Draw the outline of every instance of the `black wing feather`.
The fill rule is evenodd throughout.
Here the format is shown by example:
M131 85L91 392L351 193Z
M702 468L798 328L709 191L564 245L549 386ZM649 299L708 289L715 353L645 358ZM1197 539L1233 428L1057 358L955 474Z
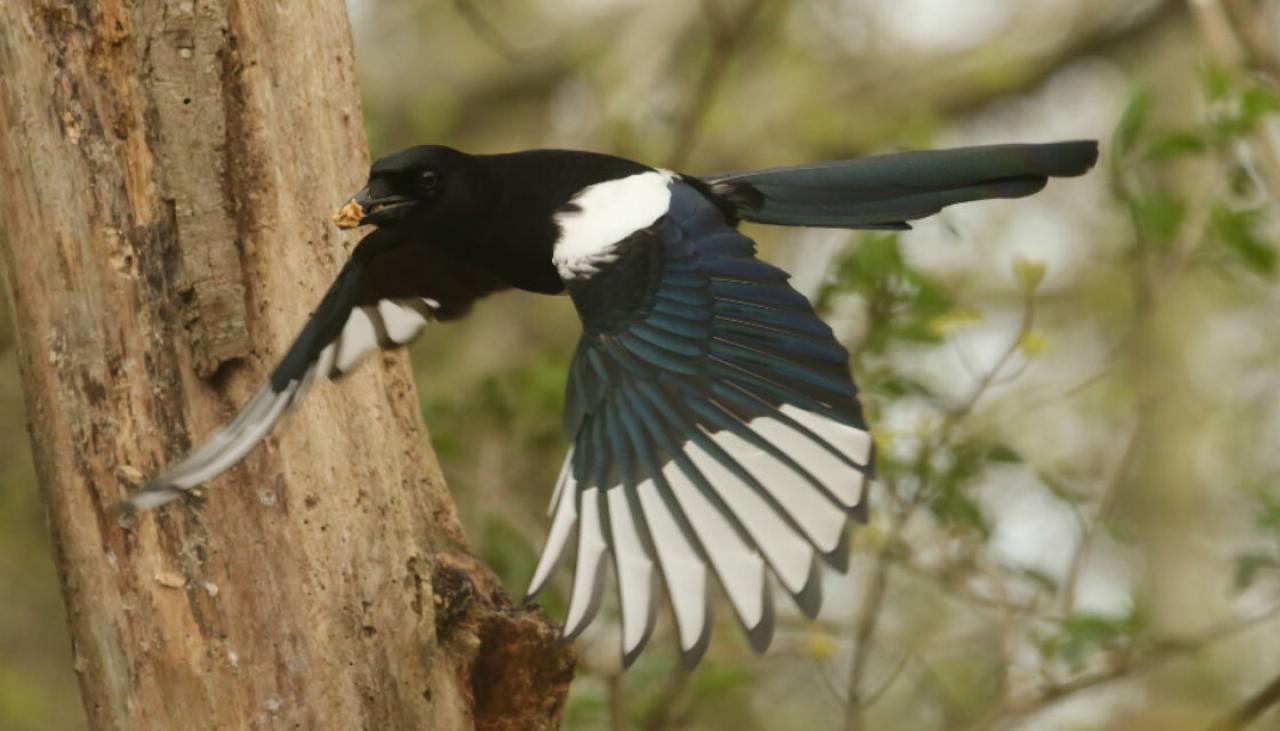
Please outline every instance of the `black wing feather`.
M694 661L706 645L709 629L704 593L708 574L716 576L754 648L764 650L773 634L773 610L763 578L770 571L807 615L816 614L821 598L818 557L840 568L847 565L846 519L863 505L862 481L869 470L869 441L848 369L847 353L803 296L788 286L785 272L754 258L754 243L730 226L721 211L695 185L673 182L668 214L618 244L615 260L588 279L567 282L585 331L570 370L564 428L574 440L574 457L562 477L574 492L609 502L643 523L648 560L660 571L677 620L685 660ZM595 551L613 548L615 535L588 536L567 494L553 507L557 519L530 590L539 590L574 533L589 551L584 566L598 566ZM647 607L623 581L624 658L635 658L652 617L629 614L627 596ZM579 631L591 609L585 577L579 571L574 588L584 604L570 607L569 632Z
M122 507L126 510L150 509L168 502L231 468L268 435L277 422L303 398L317 376L336 378L351 370L369 351L399 347L410 341L430 319L446 319L464 314L477 299L505 287L503 283L435 247L406 242L397 230L377 229L360 242L300 332L263 385L237 417L188 456L170 466L129 497Z

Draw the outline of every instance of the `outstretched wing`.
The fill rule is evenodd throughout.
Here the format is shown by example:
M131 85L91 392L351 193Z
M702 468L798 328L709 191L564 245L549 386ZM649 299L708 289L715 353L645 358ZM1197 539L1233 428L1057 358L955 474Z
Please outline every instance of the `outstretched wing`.
M697 662L709 639L709 575L717 577L752 645L761 652L772 638L773 617L766 577L771 572L805 612L815 614L820 603L818 557L843 570L847 562L846 519L861 512L872 448L848 369L848 355L803 296L787 285L788 274L755 258L755 243L727 224L722 213L689 183L663 180L668 201L650 179L642 205L663 213L619 242L576 247L577 261L558 261L585 329L570 371L565 425L573 442L552 501L553 525L528 593L539 592L571 542L576 542L577 562L565 632L569 637L584 629L598 608L605 579L606 556L611 556L620 591L624 662L630 663L641 650L653 625L659 579L666 585L686 661ZM562 239L605 228L576 221ZM609 215L578 202L571 210L575 216Z
M370 351L400 347L412 341L431 319L450 319L464 314L477 299L506 285L434 247L418 244L403 244L398 232L378 229L361 241L290 348L263 385L231 423L216 432L190 455L164 470L124 501L125 510L143 510L160 506L231 468L253 449L304 396L317 376L336 378L351 371Z

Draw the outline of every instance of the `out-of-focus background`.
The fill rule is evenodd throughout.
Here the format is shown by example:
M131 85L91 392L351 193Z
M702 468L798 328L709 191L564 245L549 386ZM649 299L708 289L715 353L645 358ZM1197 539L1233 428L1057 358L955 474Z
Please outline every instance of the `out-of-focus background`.
M375 156L415 143L434 142L485 152L552 146L602 150L695 173L832 159L909 148L1084 138L1103 140L1103 161L1085 178L1055 182L1033 199L958 206L902 235L750 228L765 256L789 269L846 341L882 456L869 525L853 529L851 573L827 576L821 619L807 622L779 596L783 626L766 656L754 657L723 606L708 657L693 674L681 670L666 619L636 666L619 677L614 607L577 643L583 657L565 715L565 729L1204 729L1246 706L1280 671L1280 331L1275 202L1280 194L1280 94L1280 3L1243 0L349 0L370 141ZM544 508L565 444L558 429L565 368L579 329L568 300L512 293L485 302L465 322L433 328L413 350L422 405L439 456L475 546L517 594L523 591L547 526ZM61 606L29 455L9 317L0 311L0 730L83 729ZM542 600L550 612L563 613L567 570ZM1279 711L1256 724L1276 728Z

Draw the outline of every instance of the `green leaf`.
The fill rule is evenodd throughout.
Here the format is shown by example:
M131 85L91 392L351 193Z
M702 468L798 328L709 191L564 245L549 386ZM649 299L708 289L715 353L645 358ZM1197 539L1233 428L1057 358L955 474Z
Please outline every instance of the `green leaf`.
M1136 607L1127 614L1119 616L1090 613L1079 613L1068 616L1059 622L1054 632L1042 634L1036 638L1037 647L1046 658L1063 661L1074 670L1080 670L1093 655L1099 652L1122 649L1132 644L1144 625L1144 618Z
M1237 593L1246 590L1264 573L1273 572L1280 568L1280 562L1275 555L1256 553L1248 553L1236 558L1233 579L1233 585Z
M1036 477L1049 493L1066 504L1074 506L1086 501L1087 496L1081 494L1071 488L1056 477L1044 471L1037 471Z
M609 710L607 700L597 684L574 682L564 712L564 723L566 728L603 728L607 726Z
M1018 574L1034 583L1039 589L1048 594L1057 594L1059 587L1059 582L1052 576L1042 571L1032 568L1026 567L1022 567L1015 570Z
M1149 125L1153 103L1151 95L1144 90L1136 93L1132 96L1118 123L1113 140L1113 149L1118 157L1127 157L1137 148Z
M1280 495L1274 494L1269 485L1258 489L1258 499L1261 504L1261 510L1256 523L1260 528L1280 532Z
M1195 130L1179 130L1164 135L1151 144L1147 150L1147 158L1154 161L1163 161L1203 153L1210 147L1210 142L1202 131Z
M1280 95L1272 88L1260 85L1256 85L1246 90L1241 97L1241 106L1240 117L1242 123L1251 129L1265 117L1280 111Z
M1267 87L1256 85L1243 91L1230 107L1228 112L1217 116L1212 120L1210 128L1220 143L1230 141L1252 132L1264 118L1280 111L1280 96L1273 90Z
M1204 64L1200 70L1201 84L1207 98L1211 101L1220 101L1228 97L1231 93L1233 84L1230 72L1223 67L1213 64Z
M900 398L906 396L932 396L933 392L922 383L906 376L891 369L880 369L864 373L858 381L861 388L867 392L894 398Z
M1256 209L1233 209L1223 205L1215 206L1211 215L1210 231L1226 248L1238 262L1254 273L1267 274L1275 273L1277 261L1277 253L1270 243L1263 240L1255 233L1263 219L1263 211Z
M937 479L937 489L929 503L930 510L941 524L971 529L985 541L991 537L991 527L979 504L968 495L965 489L971 481L970 476L962 474L963 470L954 471Z
M986 458L991 461L995 462L1012 463L1020 463L1024 461L1021 455L1012 448L1004 444L991 445L987 452Z
M750 669L744 666L730 663L716 663L703 666L693 677L693 684L695 696L702 698L708 698L728 695L751 686L756 682L756 676Z
M523 535L501 516L489 513L482 524L478 544L480 557L502 578L504 583L510 586L525 582L533 573L536 563L536 546L530 545Z
M1015 277L1025 292L1032 293L1041 285L1046 273L1046 264L1042 261L1019 256L1014 259L1013 268Z
M953 308L953 299L946 289L912 267L902 254L898 234L877 232L862 236L836 266L834 275L817 297L818 308L827 307L836 296L853 294L865 300L870 325L861 345L861 352L882 353L896 343L934 343L941 337L931 323L935 318Z
M1185 220L1187 207L1186 202L1163 191L1154 191L1146 194L1134 194L1130 204L1132 214L1139 229L1145 239L1154 244L1167 244L1175 237Z

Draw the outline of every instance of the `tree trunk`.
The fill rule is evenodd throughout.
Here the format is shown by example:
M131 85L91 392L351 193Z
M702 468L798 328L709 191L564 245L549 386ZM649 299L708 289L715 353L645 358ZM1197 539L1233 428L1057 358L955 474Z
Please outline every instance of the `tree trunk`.
M37 469L51 527L85 707L93 729L381 729L554 728L574 665L544 617L511 607L491 574L472 559L427 441L404 355L384 356L338 385L319 384L282 430L204 495L123 524L107 511L133 487L226 421L261 383L338 269L352 242L329 225L326 214L362 183L368 160L342 0L2 0L0 15L0 228Z

